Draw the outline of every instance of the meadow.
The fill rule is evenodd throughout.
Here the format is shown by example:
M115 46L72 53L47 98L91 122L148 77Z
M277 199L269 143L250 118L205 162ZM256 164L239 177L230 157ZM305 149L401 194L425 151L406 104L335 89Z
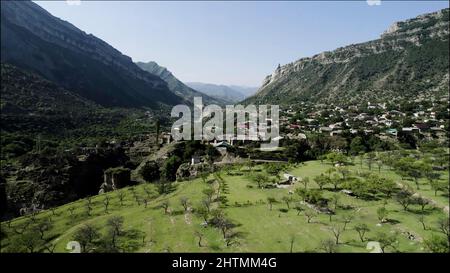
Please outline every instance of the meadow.
M67 243L74 241L76 231L88 224L98 230L98 238L92 239L90 251L106 251L103 245L109 234L108 219L115 216L123 217L120 234L115 238L114 251L127 252L359 252L372 252L367 243L380 241L384 252L428 252L425 242L434 236L443 236L438 223L440 219L448 219L448 195L440 192L436 195L424 178L419 179L420 188L414 193L432 201L424 207L413 203L405 210L393 197L368 200L335 189L329 183L321 190L313 178L325 173L334 166L328 162L308 161L303 163L291 165L279 174L286 172L295 176L300 180L280 188L259 188L252 178L257 174L263 175L266 179L275 181L283 178L267 174L263 165L251 167L240 166L220 171L219 175L212 174L186 181L175 182L171 185L172 191L165 194L159 194L157 185L148 183L126 188L70 203L54 209L43 211L35 215L20 217L10 221L1 223L2 230L1 251L6 252L72 252ZM416 184L411 180L403 179L387 166L369 168L366 163L359 164L356 157L348 167L350 174L367 172L395 181L397 186L408 185L415 190ZM336 200L332 215L318 211L300 198L299 188L320 192L322 199ZM209 189L213 189L208 206L209 214L204 211L205 198ZM207 217L218 220L225 219L228 225L211 224ZM448 182L448 172L441 172L440 180ZM379 208L384 208L381 218ZM364 233L361 237L358 230ZM308 182L304 184L305 177Z

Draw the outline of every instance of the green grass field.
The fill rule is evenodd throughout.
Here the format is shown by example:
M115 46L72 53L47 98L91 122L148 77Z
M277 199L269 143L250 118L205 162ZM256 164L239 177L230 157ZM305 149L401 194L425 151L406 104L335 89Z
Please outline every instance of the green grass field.
M323 252L321 245L324 240L335 239L330 228L334 225L343 226L343 216L351 214L355 217L348 223L339 240L336 252L371 252L366 248L368 241L375 241L377 233L398 234L394 247L387 247L385 252L427 252L422 241L433 235L443 236L438 229L437 222L439 218L448 217L448 198L440 193L436 196L424 179L421 183L419 194L435 201L435 205L427 207L424 213L426 231L419 221L420 206L412 204L407 212L391 197L385 205L382 200L367 201L338 192L340 196L338 208L330 223L329 215L320 212L309 224L304 212L299 213L292 208L299 199L299 195L288 192L304 186L298 182L286 188L258 189L248 176L249 171L244 168L239 171L235 170L228 174L222 174L227 187L225 194L228 202L226 206L217 202L213 203L213 207L220 207L235 225L233 229L235 235L233 243L227 246L220 229L210 226L205 227L201 225L204 220L194 212L185 212L180 202L180 197L187 197L193 208L199 207L203 196L202 191L210 186L199 178L194 180L174 183L175 191L165 195L158 195L154 184L145 184L93 197L91 217L87 215L85 205L87 200L81 200L59 207L53 211L44 211L35 216L34 223L51 218L52 228L44 233L44 241L57 252L71 252L66 248L77 229L88 223L98 228L102 234L106 233L106 220L112 216L124 216L123 234L119 238L120 250L124 252L285 252L291 251L298 252ZM2 252L14 251L25 223L30 222L30 217L22 217L1 224L3 235L1 242ZM289 172L298 177L310 177L308 188L318 188L312 178L324 172L332 165L318 161L310 161L293 167ZM410 184L415 188L413 181L403 180L385 165L379 174L392 179L398 183ZM354 227L363 222L371 229L365 235L365 242L361 241ZM384 205L389 212L388 222L380 224L376 210ZM139 198L148 198L149 202L146 208L141 200L139 206L133 196L133 190ZM334 194L329 184L322 192L326 198ZM112 199L106 213L103 202L106 194ZM286 195L294 199L290 204L290 210L282 199ZM268 196L277 199L271 210L267 200ZM349 168L352 172L361 171L360 165L356 163ZM165 200L169 201L169 209L167 214L161 205ZM119 201L118 192L125 192L123 207ZM197 232L203 233L202 246L198 246ZM36 247L35 251L47 252L42 243ZM448 180L448 172L443 173L441 180ZM362 165L362 171L369 171L367 165ZM262 171L258 165L252 172ZM414 240L408 239L408 234L414 235ZM378 169L374 168L370 171L378 174ZM24 233L31 229L31 223ZM213 181L212 175L207 179ZM73 208L72 214L69 208Z

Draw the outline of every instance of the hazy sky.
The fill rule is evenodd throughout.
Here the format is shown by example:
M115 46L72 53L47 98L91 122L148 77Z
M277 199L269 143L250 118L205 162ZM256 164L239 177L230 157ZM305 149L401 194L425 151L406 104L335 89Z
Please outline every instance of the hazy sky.
M195 81L222 84L233 84L253 86L259 86L266 75L271 74L278 64L284 64L328 50L354 43L375 39L395 21L411 18L423 13L435 11L449 6L448 1L370 1L370 5L364 1L258 2L202 2L92 1L42 1L36 2L54 15L70 22L79 28L104 40L135 61L155 61L169 69L182 81Z

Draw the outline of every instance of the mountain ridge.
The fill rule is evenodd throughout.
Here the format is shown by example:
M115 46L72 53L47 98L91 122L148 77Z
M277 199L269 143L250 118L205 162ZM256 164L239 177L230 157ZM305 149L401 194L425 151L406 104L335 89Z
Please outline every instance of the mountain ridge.
M214 84L210 83L196 82L186 82L186 85L208 95L225 101L230 104L236 103L241 101L248 97L248 94L256 90L257 88L248 87L233 85Z
M141 68L141 69L159 77L165 81L172 92L187 99L188 101L193 102L193 97L202 97L203 103L210 104L223 104L226 102L217 98L213 98L188 86L173 75L173 73L166 68L153 61L148 62L136 62L137 66Z
M269 101L286 104L285 98L318 102L342 101L353 98L355 102L362 99L376 99L376 93L388 93L395 96L402 92L416 94L420 88L428 90L439 89L442 94L445 90L443 85L448 79L448 8L440 11L422 15L405 21L395 23L376 40L351 45L320 53L310 57L303 58L279 67L270 75L266 76L261 87L255 95L244 103L265 103ZM427 72L428 66L435 69L436 75Z
M173 93L169 90L165 81L141 69L133 63L131 58L123 54L102 40L77 28L73 25L54 16L38 5L29 1L1 1L1 8L1 59L3 63L10 63L16 66L39 74L47 79L75 92L88 99L105 106L142 107L159 108L163 105L173 105L183 102L183 99Z

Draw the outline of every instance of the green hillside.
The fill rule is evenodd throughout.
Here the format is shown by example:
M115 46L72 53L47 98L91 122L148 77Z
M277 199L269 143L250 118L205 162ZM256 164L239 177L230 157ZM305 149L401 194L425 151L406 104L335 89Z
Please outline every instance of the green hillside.
M426 179L420 178L417 185L407 178L402 179L390 166L380 165L380 169L368 159L353 158L346 163L345 172L339 167L333 172L327 171L334 166L330 162L311 161L286 167L285 171L309 183L297 182L284 188L270 188L270 181L281 181L273 175L273 167L258 165L227 167L217 174L171 184L142 184L70 203L52 210L44 211L2 223L2 252L16 251L69 252L66 248L68 242L76 240L84 242L85 251L102 252L310 252L371 252L366 248L368 241L378 241L385 252L411 252L448 251L442 231L448 230L448 194L439 190L435 193ZM320 191L316 176L330 175L339 182L335 191L333 184L326 184ZM354 196L343 193L342 189L351 187L352 180L369 182L365 191L352 187ZM327 202L332 214L316 211L322 202ZM392 185L392 192L377 189L374 183ZM406 191L409 195L408 204L405 209L399 201ZM448 172L440 172L439 182L448 181ZM264 178L258 182L267 184L263 190L255 182L261 174ZM368 229L361 237L358 232ZM337 245L335 233L339 235ZM187 204L185 210L182 200ZM209 205L210 213L206 212ZM207 220L207 226L202 225Z

